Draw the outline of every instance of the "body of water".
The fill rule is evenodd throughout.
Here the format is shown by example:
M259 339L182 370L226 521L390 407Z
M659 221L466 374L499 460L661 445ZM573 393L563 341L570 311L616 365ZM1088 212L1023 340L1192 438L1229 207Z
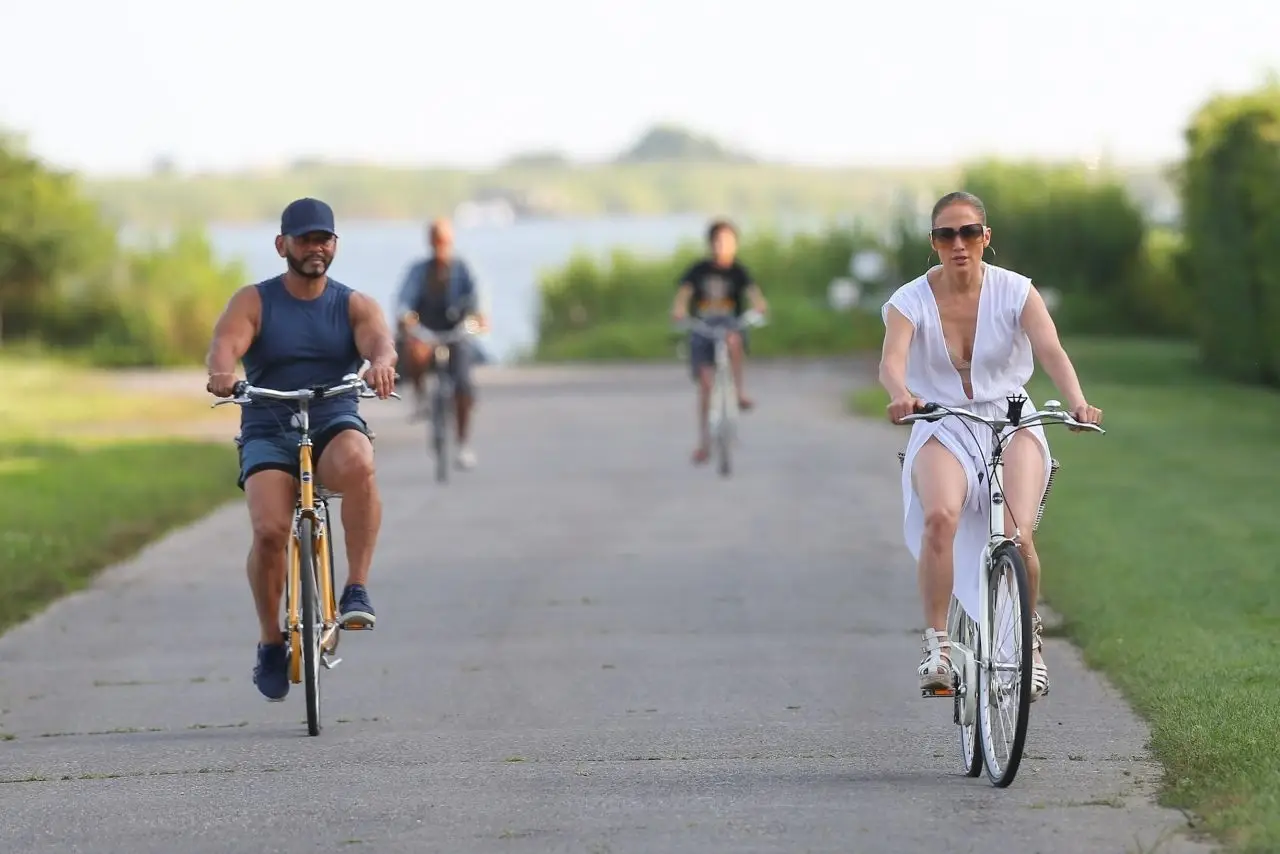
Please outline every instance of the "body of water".
M509 225L455 226L455 251L468 262L479 280L491 312L492 331L483 345L492 359L508 360L531 348L536 339L537 281L542 271L563 264L577 248L601 255L620 245L645 253L668 254L684 240L702 241L708 220L702 215L642 218L606 218L586 220L518 221ZM375 298L389 312L407 266L427 253L425 224L408 222L341 222L339 246L330 272L334 278ZM284 271L284 264L273 248L277 223L210 226L209 235L221 258L242 260L252 281L260 281Z

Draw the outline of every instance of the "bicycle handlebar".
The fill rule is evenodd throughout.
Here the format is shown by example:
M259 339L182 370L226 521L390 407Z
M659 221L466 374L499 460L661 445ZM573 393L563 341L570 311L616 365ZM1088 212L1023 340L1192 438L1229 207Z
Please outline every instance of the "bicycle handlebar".
M1061 423L1073 429L1091 431L1105 434L1106 430L1095 424L1081 422L1061 407L1061 403L1056 400L1046 400L1044 409L1024 414L1020 411L1022 403L1026 401L1026 397L1010 396L1010 409L1003 418L988 418L964 409L950 407L934 402L927 402L916 412L900 419L903 424L918 421L936 421L948 415L959 416L985 425L998 432L1009 426L1021 427L1047 423Z
M238 381L232 388L233 397L213 402L212 407L230 404L244 405L263 398L284 401L307 401L340 395L355 390L362 399L377 398L376 394L363 378L355 374L347 374L340 383L332 386L319 386L289 391L283 391L253 386L244 380ZM398 393L392 392L389 397L400 399Z
M713 325L700 318L692 317L673 325L677 331L692 331L711 337L720 337L730 332L739 331L746 326L757 327L765 325L766 321L763 315L757 311L751 310L738 317L730 317L725 319L729 322Z
M471 320L467 320L450 330L439 332L433 331L428 329L420 323L409 326L407 331L411 335L429 344L448 344L457 343L468 337L480 334L478 324Z

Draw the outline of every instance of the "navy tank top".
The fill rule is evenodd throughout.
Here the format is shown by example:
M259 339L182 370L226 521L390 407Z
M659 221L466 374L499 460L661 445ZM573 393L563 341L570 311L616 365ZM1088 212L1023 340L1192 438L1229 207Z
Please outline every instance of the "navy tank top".
M256 337L242 359L246 378L251 385L284 391L338 383L344 375L358 371L363 361L357 348L349 312L352 289L330 278L319 297L311 300L300 299L288 293L282 275L256 284L261 302L260 328ZM291 417L299 409L296 402L259 399L241 408L241 434L246 438L275 435L292 430ZM358 414L358 398L352 392L338 397L310 401L309 407L311 435L337 416Z

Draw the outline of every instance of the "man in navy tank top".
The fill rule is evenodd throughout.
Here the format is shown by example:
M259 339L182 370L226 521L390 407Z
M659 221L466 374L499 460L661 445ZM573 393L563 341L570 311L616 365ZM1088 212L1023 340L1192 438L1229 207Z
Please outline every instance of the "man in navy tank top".
M305 197L286 206L274 247L287 266L283 274L236 291L216 324L207 359L209 392L220 397L232 396L237 362L242 362L250 385L286 390L337 383L346 374L357 372L365 358L372 364L363 377L382 400L394 390L396 351L383 312L374 300L327 276L337 245L333 213L325 202ZM244 490L254 536L246 567L261 627L253 681L268 700L282 701L288 693L288 654L280 621L287 543L298 487L298 433L291 420L297 403L261 400L241 408L239 486ZM309 405L316 477L327 489L342 493L341 514L348 561L348 577L339 605L341 624L372 629L376 616L365 589L381 517L370 434L354 395L314 401Z

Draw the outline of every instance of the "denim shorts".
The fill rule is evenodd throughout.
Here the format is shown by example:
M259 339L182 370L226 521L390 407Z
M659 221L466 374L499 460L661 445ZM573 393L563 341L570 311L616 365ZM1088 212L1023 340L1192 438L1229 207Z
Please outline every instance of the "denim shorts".
M239 452L240 470L238 485L242 490L248 478L259 471L276 470L287 472L297 478L299 474L299 430L287 429L273 435L252 437L247 440L237 435L236 442ZM364 419L358 415L342 414L312 430L313 452L313 466L317 466L325 448L338 434L346 430L359 430L372 440L373 435Z
M705 366L715 366L715 339L695 332L691 332L689 340L689 354L691 375L694 380L698 380L701 368ZM749 355L749 342L748 329L739 330L742 342L743 356Z

